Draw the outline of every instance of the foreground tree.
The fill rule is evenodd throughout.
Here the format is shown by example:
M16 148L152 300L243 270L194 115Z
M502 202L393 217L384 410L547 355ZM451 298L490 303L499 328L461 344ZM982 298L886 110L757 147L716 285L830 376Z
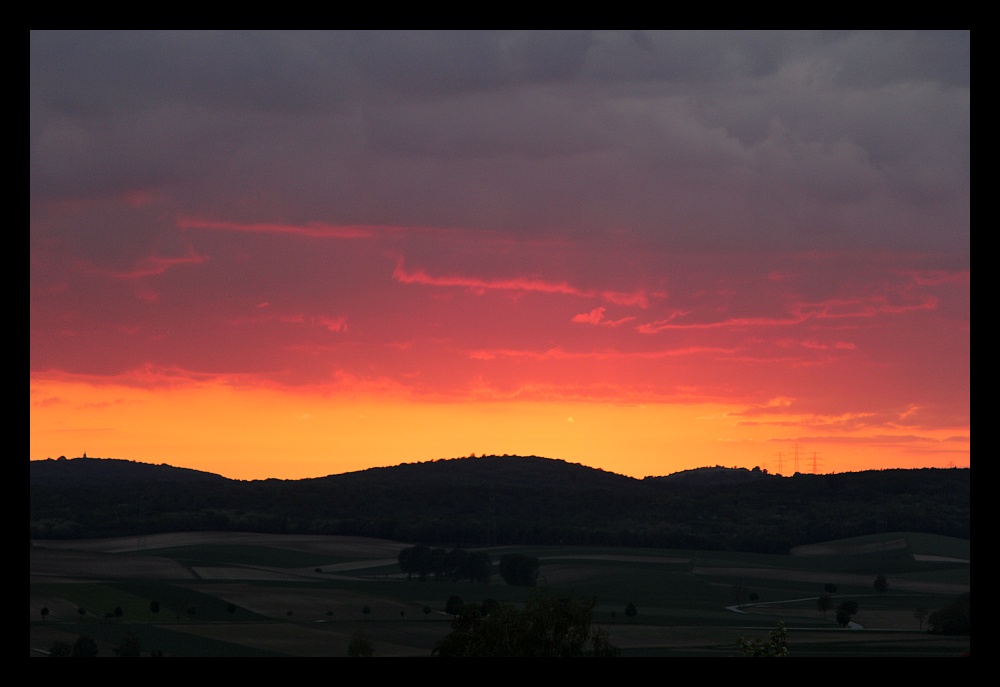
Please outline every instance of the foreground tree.
M432 653L439 656L535 657L544 656L618 656L620 651L608 641L606 630L593 628L591 624L594 600L580 600L564 595L556 596L536 595L528 601L522 611L509 604L500 603L484 616L476 605L467 605L452 624L452 631L437 643Z
M359 630L352 635L348 646L347 655L350 657L368 657L373 656L374 652L373 644L370 638L363 632Z
M446 602L445 610L449 615L458 616L463 612L464 604L460 596L455 595L451 595Z
M98 647L95 640L91 637L86 635L80 635L73 646L72 653L72 657L96 657L98 654Z
M49 657L70 657L72 654L72 645L65 641L55 641L49 651Z
M967 592L963 594L951 604L944 608L931 613L928 619L929 632L934 634L955 635L971 635L971 594Z
M500 603L496 600L491 598L486 598L480 605L480 614L485 617L500 607Z
M744 657L784 657L788 656L786 628L783 623L779 623L778 628L770 632L768 641L758 639L748 640L742 636L738 640L740 655Z

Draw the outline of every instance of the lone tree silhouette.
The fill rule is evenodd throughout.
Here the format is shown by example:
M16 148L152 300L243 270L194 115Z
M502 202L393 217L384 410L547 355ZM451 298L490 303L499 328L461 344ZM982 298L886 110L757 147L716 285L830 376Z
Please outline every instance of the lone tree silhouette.
M851 621L851 619L858 611L858 604L854 601L844 601L839 605L837 612L837 622L843 627L847 627Z
M625 614L629 619L630 624L634 618L638 613L637 609L633 602L630 601L627 605L625 609Z
M817 605L820 611L824 613L824 618L826 618L828 610L833 606L833 602L829 594L818 597L817 601Z

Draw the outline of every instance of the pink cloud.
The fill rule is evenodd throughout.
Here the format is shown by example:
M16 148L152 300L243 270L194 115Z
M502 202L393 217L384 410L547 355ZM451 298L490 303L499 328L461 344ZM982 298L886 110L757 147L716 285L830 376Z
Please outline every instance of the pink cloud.
M725 320L709 322L675 323L673 321L676 317L685 315L689 312L675 312L667 318L638 326L637 330L642 333L650 334L669 329L688 330L711 329L733 327L762 326L786 326L798 324L808 319L809 315L786 318L733 318Z
M346 315L335 318L324 316L318 317L318 322L327 329L332 332L336 332L347 331L348 328Z
M605 309L604 307L596 307L588 313L576 314L571 321L579 323L600 324L604 317Z
M710 354L733 354L736 349L732 349L698 346L690 346L681 348L650 351L641 351L631 352L611 350L591 351L567 351L559 347L555 347L544 351L538 351L518 349L481 349L472 351L468 354L470 358L480 360L492 360L502 358L522 358L536 360L598 360L621 359L655 359L687 355Z
M604 318L606 310L604 307L596 307L588 313L582 313L574 316L571 320L572 322L615 327L626 322L636 319L635 317L627 317L616 320L608 320Z
M488 290L516 290L563 294L587 297L594 296L593 292L583 291L564 282L559 283L547 282L543 280L520 277L508 279L489 280L475 277L461 276L432 276L423 270L406 271L402 260L399 260L392 276L401 283L467 288L480 295Z
M277 318L279 322L286 324L303 324L318 325L323 327L332 332L337 332L348 331L347 316L332 317L324 315L316 317L308 317L301 313L281 315Z

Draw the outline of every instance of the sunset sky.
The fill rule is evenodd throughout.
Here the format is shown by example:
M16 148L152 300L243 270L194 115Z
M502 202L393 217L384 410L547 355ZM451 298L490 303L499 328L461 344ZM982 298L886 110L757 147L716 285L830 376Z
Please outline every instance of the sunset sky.
M202 469L238 479L315 477L379 466L480 454L540 455L639 477L715 465L765 468L781 474L970 465L970 32L37 32L30 33L30 460L87 455Z

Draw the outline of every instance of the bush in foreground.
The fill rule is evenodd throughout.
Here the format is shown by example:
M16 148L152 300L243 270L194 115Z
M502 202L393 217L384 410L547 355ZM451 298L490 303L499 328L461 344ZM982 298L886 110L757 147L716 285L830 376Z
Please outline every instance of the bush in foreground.
M591 624L594 600L581 600L563 595L554 596L536 595L527 602L522 611L509 604L500 603L484 616L478 606L468 604L452 624L452 631L435 645L433 654L439 656L533 657L546 656L619 656L619 649L608 642L607 630L593 628Z

